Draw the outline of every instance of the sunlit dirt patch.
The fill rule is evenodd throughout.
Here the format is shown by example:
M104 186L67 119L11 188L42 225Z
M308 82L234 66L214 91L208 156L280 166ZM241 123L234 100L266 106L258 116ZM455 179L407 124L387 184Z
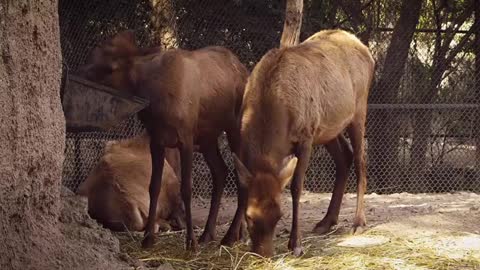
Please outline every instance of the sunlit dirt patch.
M434 238L430 241L425 241L423 245L431 245L438 255L446 257L453 259L461 259L470 258L480 260L480 235L470 234L466 234L461 235L443 236L439 236Z
M309 194L303 197L301 227L302 225L304 256L294 257L288 252L287 247L290 225L290 218L287 214L278 225L275 242L276 256L269 260L248 252L249 248L245 241L231 248L219 247L217 242L201 248L199 253L193 254L184 250L184 233L168 233L158 236L155 248L147 250L141 249L140 244L142 237L140 233L119 233L123 251L145 263L146 267L156 268L161 265L169 264L174 269L328 269L480 269L480 212L478 207L480 196L476 194L464 193L434 195L418 194L369 195L366 197L368 230L360 235L351 236L349 232L355 209L355 196L348 194L345 199L340 217L340 223L335 230L327 235L316 235L310 232L316 223L321 219L329 201L329 194ZM218 240L223 236L227 228L236 203L228 200L222 206L217 235ZM197 205L194 209L196 225L202 228L208 208ZM287 194L283 210L288 214L290 202ZM198 228L197 235L202 232Z

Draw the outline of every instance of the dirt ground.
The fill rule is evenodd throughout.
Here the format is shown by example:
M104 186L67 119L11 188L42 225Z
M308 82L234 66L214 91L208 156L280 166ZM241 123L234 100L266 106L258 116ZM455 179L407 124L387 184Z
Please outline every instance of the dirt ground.
M178 234L170 241L167 236L159 236L156 251L141 251L138 247L139 235L121 241L125 251L144 262L147 266L164 267L166 262L167 269L353 269L480 269L480 194L462 192L451 194L409 194L405 193L388 195L371 194L366 196L367 229L362 235L352 236L348 233L354 217L356 194L346 194L343 203L338 226L335 231L325 237L311 233L312 228L324 215L330 200L330 194L305 193L301 200L301 225L305 255L298 260L287 254L288 231L291 223L290 194L284 194L283 207L285 214L277 227L276 244L277 258L259 265L242 258L249 247L244 243L240 245L240 251L232 249L225 254L217 243L204 248L198 255L189 255L181 250L183 246L183 234ZM224 199L218 221L217 240L223 236L235 211L236 203L233 199ZM198 199L194 201L194 224L198 226L197 235L201 232L208 214L209 200ZM166 247L179 244L176 248ZM206 260L206 253L211 253Z
M381 229L407 236L411 236L412 232L424 234L433 234L438 231L453 231L480 234L480 194L461 192L450 194L415 194L403 193L387 195L368 194L365 198L368 229ZM301 198L301 227L304 235L308 235L313 228L324 216L331 198L331 194L305 192ZM356 205L356 194L345 194L341 209L338 228L339 232L347 232L352 224ZM219 227L223 230L227 229L236 208L236 201L228 198L223 200L218 220ZM209 200L196 199L193 210L194 222L199 228L203 228L209 209ZM277 225L277 232L289 231L291 220L291 198L289 194L284 194L283 205L284 216Z
M61 214L59 218L60 224L60 230L65 240L64 242L65 246L63 250L64 258L69 258L68 261L63 261L59 262L58 269L131 269L133 264L135 267L136 261L129 258L128 255L121 254L119 241L112 232L103 228L95 221L88 216L87 211L87 204L85 199L75 195L70 191L62 187L62 205Z

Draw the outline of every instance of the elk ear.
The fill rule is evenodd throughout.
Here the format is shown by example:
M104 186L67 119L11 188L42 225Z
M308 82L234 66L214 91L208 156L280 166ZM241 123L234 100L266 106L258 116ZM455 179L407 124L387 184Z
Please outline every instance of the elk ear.
M294 156L288 156L283 160L282 165L282 167L279 172L278 175L282 185L282 190L289 184L294 174L295 170L298 160L298 158Z
M236 169L237 169L239 180L240 185L241 185L246 188L251 180L252 176L252 175L249 171L236 155L235 153L232 153L233 158Z

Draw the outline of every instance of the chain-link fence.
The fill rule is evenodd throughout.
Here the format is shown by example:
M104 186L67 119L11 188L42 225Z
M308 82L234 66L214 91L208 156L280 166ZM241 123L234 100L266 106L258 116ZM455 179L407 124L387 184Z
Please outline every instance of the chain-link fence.
M356 33L371 49L377 62L376 77L370 94L367 127L368 192L386 193L399 192L447 192L465 190L480 192L480 128L480 49L479 24L474 17L474 1L451 4L447 1L422 1L422 6L403 8L410 1L305 0L302 39L321 29L335 27L346 28ZM86 55L96 43L124 29L134 29L140 44L146 46L157 45L195 49L210 45L223 45L234 51L250 69L267 50L278 46L283 25L284 1L276 0L261 1L245 0L220 1L216 0L185 0L181 1L161 0L116 1L98 0L83 1L61 0L59 6L63 58L69 70L73 71L86 60ZM81 133L68 133L64 171L64 184L74 189L83 181L101 156L106 140L131 137L140 133L142 128L137 119L133 117L119 127L105 132ZM307 190L318 192L331 192L334 179L334 164L324 149L318 145L312 156L305 186ZM193 175L195 195L205 197L210 196L211 183L209 170L200 154L195 154ZM223 137L220 141L222 153L230 169L226 190L227 194L235 194L231 156ZM355 191L356 182L352 168L347 190ZM417 7L419 15L414 19Z

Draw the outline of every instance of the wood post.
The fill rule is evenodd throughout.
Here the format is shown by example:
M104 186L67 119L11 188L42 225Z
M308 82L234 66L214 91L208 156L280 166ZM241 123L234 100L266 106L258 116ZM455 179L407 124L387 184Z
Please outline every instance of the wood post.
M299 43L301 26L302 25L303 9L303 0L287 0L286 7L285 17L285 21L281 39L280 43L280 47L294 46Z

